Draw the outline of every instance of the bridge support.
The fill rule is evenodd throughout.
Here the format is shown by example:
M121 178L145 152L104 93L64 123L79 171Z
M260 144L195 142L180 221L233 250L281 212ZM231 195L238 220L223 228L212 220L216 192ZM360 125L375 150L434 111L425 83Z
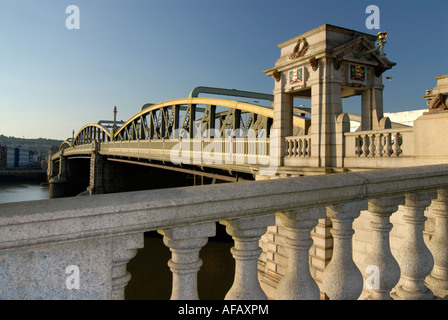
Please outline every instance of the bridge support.
M89 186L87 189L89 195L102 194L104 193L103 179L104 171L104 161L105 161L104 157L97 152L95 152L91 155L90 164L90 173Z
M49 197L54 198L74 196L85 190L88 185L88 179L86 173L86 158L69 158L65 155L62 149L59 159L58 164L54 163L51 164L52 172L49 172L48 176L49 180Z
M66 185L67 179L66 174L67 158L63 156L61 150L61 155L59 159L59 166L57 167L54 162L51 162L51 166L48 166L51 168L51 172L49 176L49 194L50 198L56 198L65 196L66 192Z

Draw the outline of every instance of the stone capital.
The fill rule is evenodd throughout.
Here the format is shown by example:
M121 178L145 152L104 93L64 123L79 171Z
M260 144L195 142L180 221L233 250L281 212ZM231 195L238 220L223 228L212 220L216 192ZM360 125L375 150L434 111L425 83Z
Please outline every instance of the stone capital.
M374 214L391 214L397 211L398 210L398 206L404 204L405 199L404 196L393 196L389 197L385 197L375 198L368 199L368 211Z
M338 220L352 220L356 218L360 215L360 210L367 210L367 200L358 200L360 201L349 202L333 205L327 207L327 217Z

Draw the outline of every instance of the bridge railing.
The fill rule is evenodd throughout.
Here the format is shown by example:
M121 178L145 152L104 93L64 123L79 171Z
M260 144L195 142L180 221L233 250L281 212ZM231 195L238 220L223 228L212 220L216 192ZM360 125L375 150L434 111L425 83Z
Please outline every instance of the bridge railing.
M413 128L400 128L398 129L389 129L354 132L348 132L344 133L344 139L345 153L344 164L347 166L379 167L395 167L405 165L419 164L415 158L414 151L414 132Z
M285 138L286 146L286 157L297 158L307 158L311 156L311 139L310 135L304 135L302 136L293 136L287 137Z
M198 299L197 274L202 262L199 258L199 251L216 232L216 222L222 223L235 242L231 251L235 260L235 279L226 299L267 299L259 280L258 259L265 249L260 247L260 239L269 227L280 221L287 231L286 241L288 268L277 286L273 299L319 299L321 289L331 299L357 299L363 289L368 289L371 299L386 299L392 297L399 299L416 299L433 298L433 292L446 292L448 283L446 246L448 225L448 164L389 170L381 170L225 184L57 199L0 205L0 299L123 299L125 287L131 276L126 270L126 264L143 245L144 232L158 230L172 254L168 263L172 273L172 299ZM332 221L333 249L332 257L323 274L323 289L319 287L310 273L309 254L313 242L310 235L318 220L326 217ZM353 261L353 223L362 209L371 212L372 250L367 257L373 273L366 279ZM405 258L396 260L390 251L389 234L392 227L390 218L400 205L404 206L407 229L401 254ZM436 216L436 229L428 248L423 241L423 224L425 220L425 210L430 205ZM402 285L395 287L401 276Z
M414 149L414 130L411 126L410 128L401 128L374 130L355 132L340 132L336 133L335 157L335 167L359 168L390 168L406 166L420 165L422 160L420 156L415 154ZM300 136L290 136L285 138L285 164L295 166L310 166L310 158L316 155L312 155L312 139L311 135L304 135ZM426 159L424 163L431 164L431 160ZM441 163L438 159L432 163Z
M167 161L177 163L201 165L205 164L210 165L215 165L232 164L236 165L259 164L269 164L269 152L270 148L269 139L251 138L246 137L244 138L227 138L223 139L215 138L193 139L168 139L146 140L122 141L104 142L100 144L99 152L104 155L108 155Z

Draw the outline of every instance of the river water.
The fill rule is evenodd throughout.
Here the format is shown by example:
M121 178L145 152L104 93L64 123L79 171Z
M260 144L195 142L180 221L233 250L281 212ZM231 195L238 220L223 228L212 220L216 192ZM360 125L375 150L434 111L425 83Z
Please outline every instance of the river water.
M38 184L20 183L13 183L11 184L0 184L0 204L3 203L17 202L38 200L49 199L49 193L48 186Z

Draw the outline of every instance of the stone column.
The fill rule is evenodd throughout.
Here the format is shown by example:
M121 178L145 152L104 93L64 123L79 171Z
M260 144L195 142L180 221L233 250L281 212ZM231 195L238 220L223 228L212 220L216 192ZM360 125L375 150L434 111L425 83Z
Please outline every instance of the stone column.
M262 251L259 245L259 241L262 235L266 233L267 227L275 224L275 214L269 214L269 215L222 221L221 223L226 226L226 231L234 240L235 244L231 251L235 260L235 272L234 283L224 298L227 300L264 300L268 298L261 288L258 278L258 259Z
M68 161L67 157L63 155L63 151L65 150L61 150L61 153L59 161L59 169L58 173L57 178L59 182L66 182L67 180L67 171Z
M383 84L376 85L377 86L367 90L362 91L361 97L362 95L361 130L366 131L380 129L386 129L380 127L380 121L383 117Z
M434 258L434 267L430 275L426 278L425 283L437 297L444 298L448 297L448 251L447 247L448 241L448 189L439 189L437 199L432 201L431 208L435 218L435 231L432 239L429 241L428 246Z
M104 157L95 151L91 156L90 165L90 173L89 186L87 189L90 195L100 194L104 194L103 177L103 173ZM95 141L96 145L99 142Z
M350 132L350 119L347 113L342 113L337 117L336 122L335 143L336 143L335 166L338 167L344 167L345 147L345 138L344 136L345 132Z
M331 260L324 272L324 278L323 282L326 293L331 300L357 300L363 289L363 278L361 273L353 261L352 244L352 237L354 233L352 227L354 219L360 215L360 211L366 209L366 201L358 201L338 205L334 205L327 207L327 215L332 221L332 226L331 233L334 239L333 250L333 255Z
M397 262L391 253L389 235L393 226L390 222L390 216L398 210L398 205L402 203L404 197L383 197L385 198L368 199L368 209L372 216L371 227L373 231L372 236L372 250L368 255L365 264L371 273L366 279L366 283L370 292L367 299L378 300L392 300L390 293L400 279L400 268Z
M283 300L320 300L320 291L318 286L310 273L310 269L309 254L313 241L310 236L311 231L317 225L318 220L325 217L326 207L319 207L278 214L279 219L285 227L286 233L286 246L288 250L288 264L287 269L277 288L277 298Z
M423 231L424 223L427 219L424 215L425 208L431 204L430 193L420 193L406 194L405 208L406 212L403 218L406 224L406 231L403 245L399 251L399 257L402 279L402 284L396 288L396 292L391 296L395 299L406 300L420 300L433 299L434 295L425 285L424 281L431 271L434 264L434 260L432 255L425 243L423 237Z
M66 186L67 180L67 167L69 166L67 157L63 155L65 150L61 150L59 161L59 167L57 171L53 177L49 181L49 198L56 198L63 197L67 196Z
M139 248L143 248L144 244L144 233L139 233L137 234L130 234L119 236L113 238L112 263L112 300L124 300L125 296L125 288L131 278L131 274L126 269L127 264L136 254Z
M336 118L342 111L341 84L341 80L336 80L340 71L334 70L331 60L320 59L319 70L318 68L319 76L315 76L308 82L311 87L311 125L310 129L311 139L311 156L316 162L316 166L321 167L336 166Z
M273 124L270 133L270 158L271 166L279 167L283 165L283 158L285 155L285 137L293 135L293 102L290 94L283 92L284 75L281 80L278 84L276 81L276 86L273 92L274 96L273 106L274 110Z
M216 235L216 227L215 223L205 223L207 224L192 225L180 227L176 227L171 229L159 230L158 232L164 236L163 240L165 245L170 248L173 257L167 262L173 274L172 292L171 300L198 300L197 279L197 273L202 265L202 261L199 257L199 250L208 243L208 238Z

